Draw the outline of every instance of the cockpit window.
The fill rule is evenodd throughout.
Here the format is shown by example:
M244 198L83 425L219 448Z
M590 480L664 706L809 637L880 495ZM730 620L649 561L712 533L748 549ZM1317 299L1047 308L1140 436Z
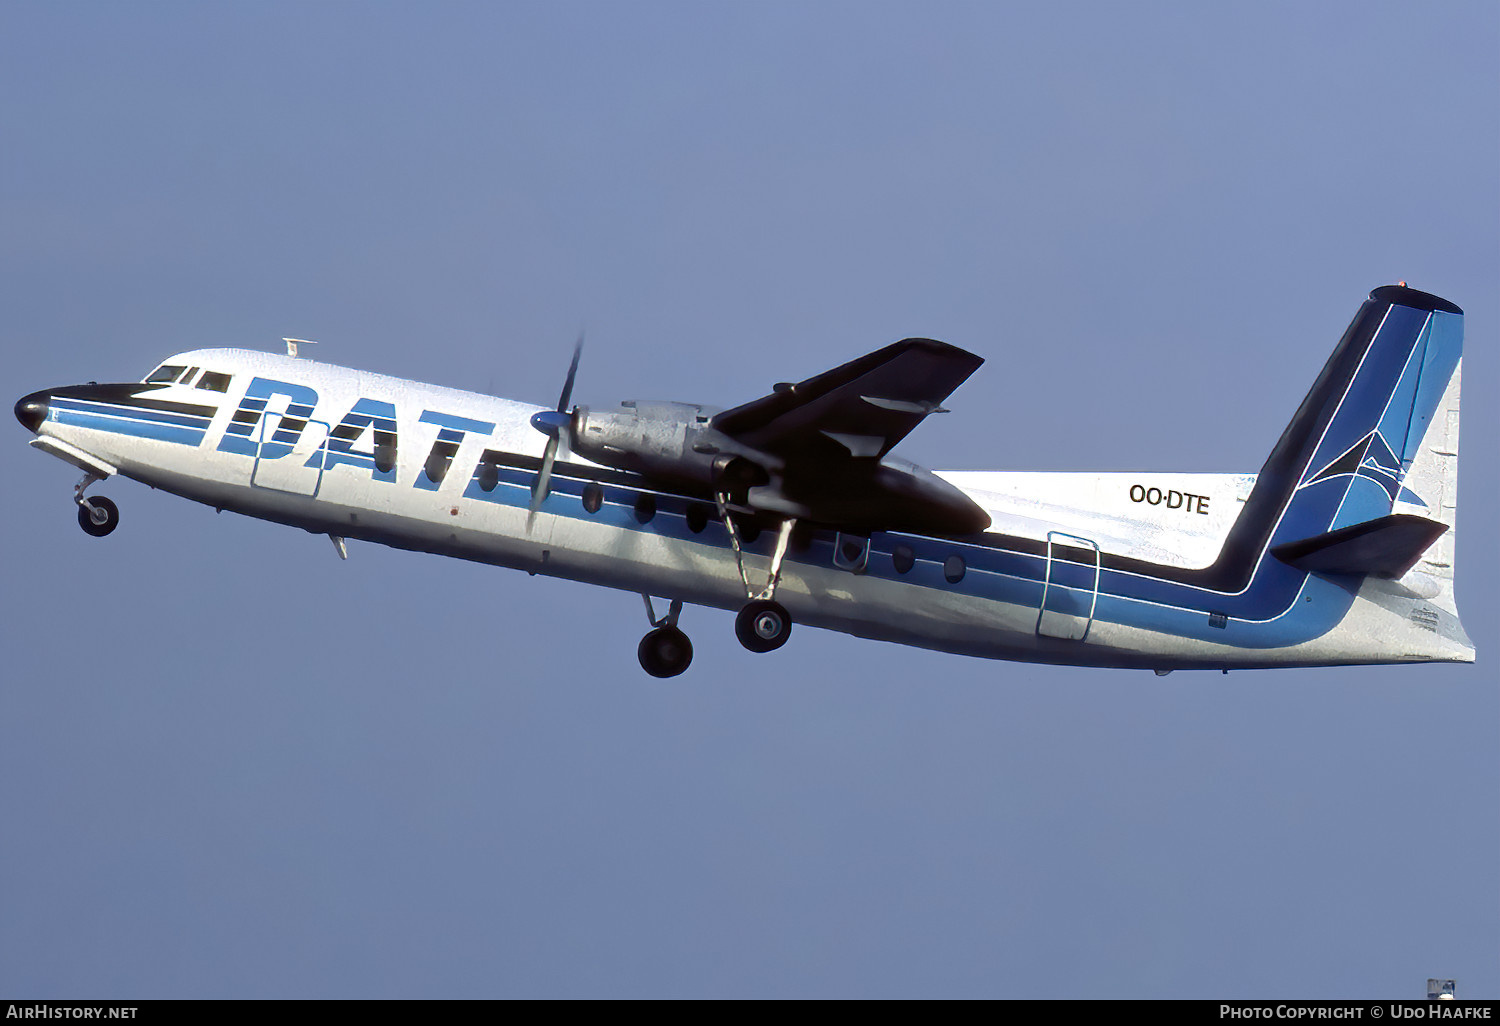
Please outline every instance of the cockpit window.
M200 389L207 389L223 393L227 392L231 379L231 375L212 371L205 371L196 387Z
M186 368L181 365L162 365L150 374L146 380L147 383L166 383L175 382L183 373Z

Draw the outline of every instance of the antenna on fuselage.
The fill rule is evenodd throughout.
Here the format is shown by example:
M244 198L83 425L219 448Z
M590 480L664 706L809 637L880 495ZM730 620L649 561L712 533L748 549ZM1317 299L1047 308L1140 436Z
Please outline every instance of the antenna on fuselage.
M298 345L313 345L318 344L313 340L308 340L288 338L284 338L287 348L287 355L292 358L298 358Z

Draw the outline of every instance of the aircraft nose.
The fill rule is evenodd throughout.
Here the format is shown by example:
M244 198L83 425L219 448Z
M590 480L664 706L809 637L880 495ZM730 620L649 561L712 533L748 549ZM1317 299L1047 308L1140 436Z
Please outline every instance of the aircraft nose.
M14 409L17 420L35 434L48 416L50 393L42 390L25 396L16 402Z

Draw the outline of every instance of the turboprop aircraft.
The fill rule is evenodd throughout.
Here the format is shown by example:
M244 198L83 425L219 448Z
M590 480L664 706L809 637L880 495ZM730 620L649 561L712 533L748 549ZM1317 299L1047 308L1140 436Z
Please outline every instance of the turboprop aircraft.
M1157 670L1473 660L1473 648L1458 618L1452 589L1463 311L1404 284L1377 288L1361 307L1258 474L927 472L890 452L982 365L979 357L934 339L910 338L727 410L680 402L625 401L606 410L570 405L580 348L551 409L310 361L289 338L286 354L205 348L172 355L139 382L64 386L23 396L14 408L35 446L84 472L73 493L80 525L90 536L108 536L120 522L117 506L88 487L117 474L205 504L326 534L345 559L349 538L604 585L642 595L651 628L637 650L642 669L659 678L683 673L693 654L678 618L685 602L737 610L736 635L748 650L769 653L787 642L794 622L920 647L1001 659Z

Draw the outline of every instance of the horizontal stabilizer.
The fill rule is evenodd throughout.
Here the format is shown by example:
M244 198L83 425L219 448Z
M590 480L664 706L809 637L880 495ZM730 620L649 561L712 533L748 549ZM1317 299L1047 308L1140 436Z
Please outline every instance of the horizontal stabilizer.
M1285 563L1308 572L1370 575L1392 579L1401 578L1431 545L1448 530L1447 524L1410 514L1393 514L1302 540L1279 545L1272 549L1272 554Z

